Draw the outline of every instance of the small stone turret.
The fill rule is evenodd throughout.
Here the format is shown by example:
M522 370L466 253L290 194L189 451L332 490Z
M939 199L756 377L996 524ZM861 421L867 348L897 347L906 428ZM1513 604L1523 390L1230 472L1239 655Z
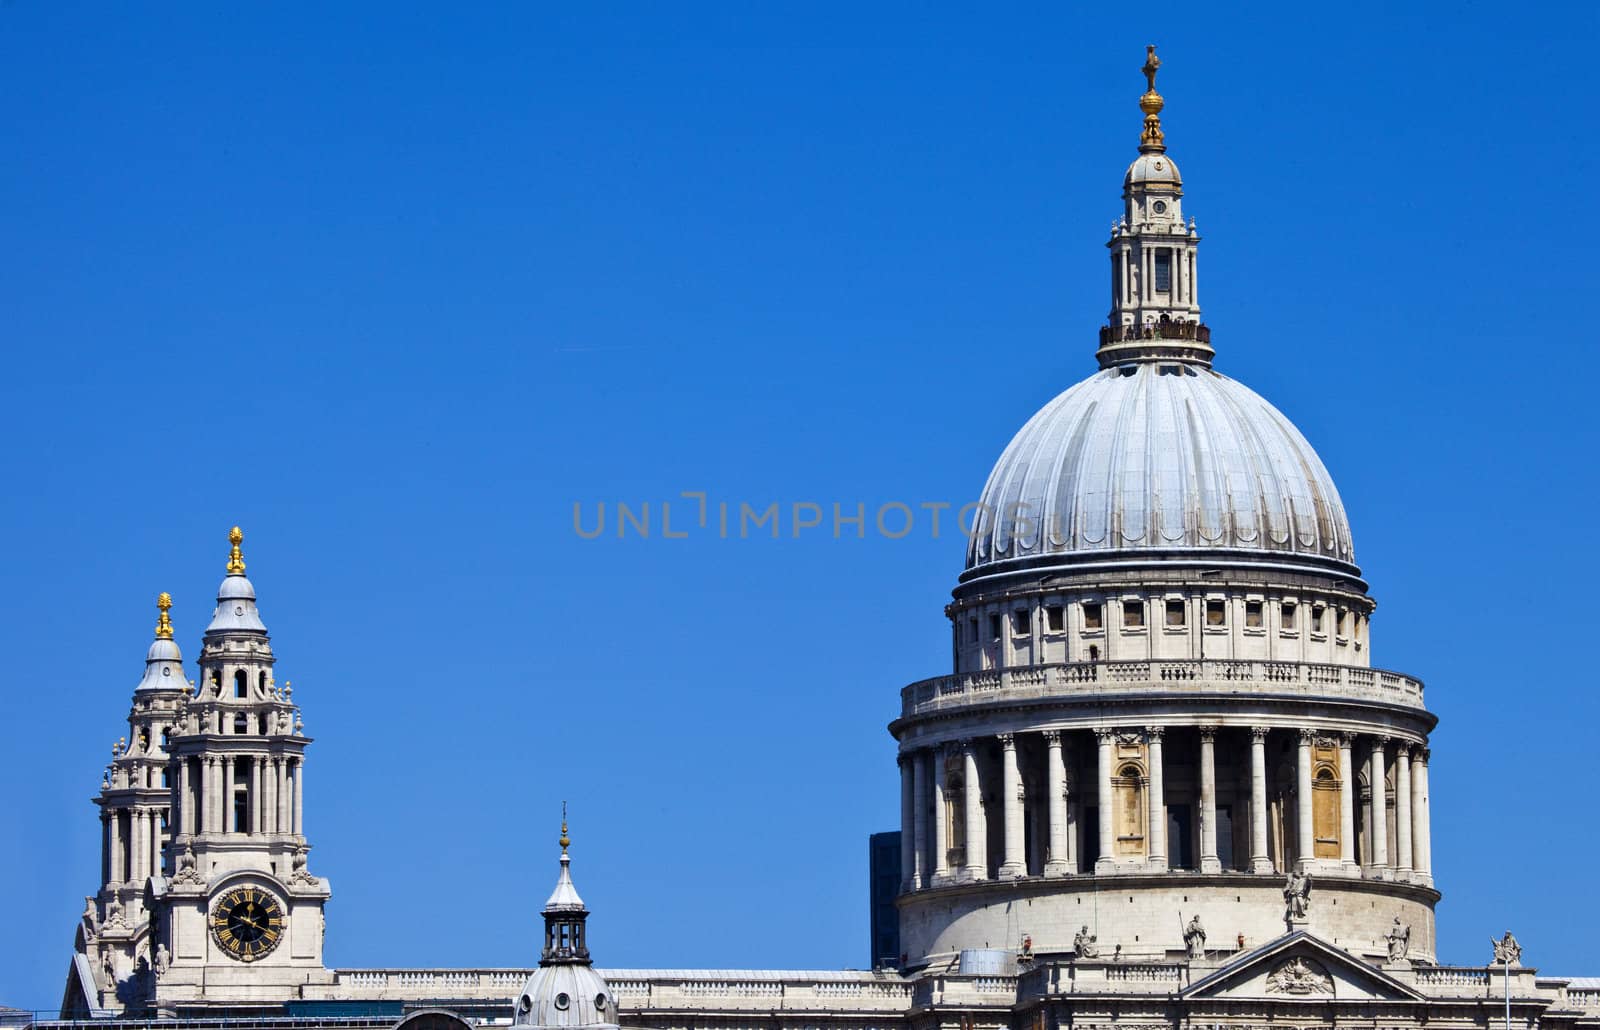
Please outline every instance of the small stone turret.
M586 924L588 912L571 879L568 849L570 842L564 812L560 841L560 871L557 883L542 910L545 932L539 967L527 981L517 999L512 1025L519 1027L614 1028L619 1025L615 996L604 978L593 969L587 945Z

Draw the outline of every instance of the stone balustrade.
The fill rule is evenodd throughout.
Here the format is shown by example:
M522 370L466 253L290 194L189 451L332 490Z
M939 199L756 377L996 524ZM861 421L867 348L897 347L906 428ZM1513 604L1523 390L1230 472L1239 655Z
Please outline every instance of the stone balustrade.
M1416 983L1420 986L1447 987L1469 987L1480 988L1488 986L1489 980L1488 970L1481 967L1458 967L1437 966L1418 968L1415 972Z
M1365 667L1251 660L1204 659L1079 662L1026 666L937 677L916 682L902 689L902 717L913 717L991 702L1133 694L1278 695L1349 698L1424 708L1423 685L1419 680L1399 673Z
M911 1002L911 983L892 974L884 975L861 971L779 971L601 970L624 1009L703 1010L709 1003L719 1008L757 1008L763 1010L831 1010L846 1002L853 1009L904 1011ZM379 1000L419 1000L439 998L503 1001L509 1013L514 995L534 970L528 969L421 970L417 969L336 969L332 996Z

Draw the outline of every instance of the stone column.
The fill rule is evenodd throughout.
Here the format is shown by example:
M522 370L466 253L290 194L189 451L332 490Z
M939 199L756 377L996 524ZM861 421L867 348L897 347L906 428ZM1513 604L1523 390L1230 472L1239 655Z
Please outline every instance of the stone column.
M1251 792L1250 811L1251 833L1251 873L1273 873L1271 860L1267 853L1267 819L1266 794L1265 741L1268 731L1266 727L1251 727Z
M1413 845L1415 850L1414 871L1422 882L1431 884L1431 819L1428 780L1428 766L1429 752L1426 747L1419 747L1414 753L1411 767L1413 791L1412 806L1413 832Z
M136 883L141 882L145 876L143 866L148 853L146 813L142 810L134 808L129 810L130 818L130 833L127 880Z
M912 881L913 888L920 888L928 886L929 869L927 812L929 803L928 776L928 751L917 751L912 756L913 792L913 813L912 826L914 843Z
M1154 871L1165 871L1168 867L1168 854L1166 840L1167 818L1164 789L1163 727L1153 727L1146 730L1149 761L1149 780L1147 854L1147 866Z
M221 807L221 773L217 757L213 755L204 757L204 782L206 791L205 808L205 822L207 832L214 833L222 832L219 814Z
M1395 867L1400 878L1409 879L1414 864L1413 853L1411 778L1410 765L1410 744L1401 740L1396 749L1396 818Z
M101 883L106 884L112 882L112 844L111 821L109 810L102 808L100 815L102 826L102 864Z
M1388 738L1379 737L1372 739L1370 763L1371 808L1372 816L1369 822L1372 850L1370 867L1377 877L1387 877L1388 858L1386 817L1387 813L1387 803L1385 773L1385 745Z
M249 789L251 820L249 830L254 835L260 835L262 831L262 786L264 762L264 756L257 755L252 757Z
M950 873L948 862L948 848L949 832L947 808L946 761L946 751L942 746L932 750L931 757L933 765L932 785L933 823L931 847L932 853L932 883L936 885L949 881Z
M264 785L265 789L264 800L264 829L266 833L273 834L279 833L278 782L278 755L269 755L264 762Z
M177 758L178 770L178 794L179 802L177 816L174 825L175 832L187 835L193 833L193 799L191 793L189 762L186 757Z
M1064 759L1060 730L1049 730L1044 733L1047 749L1048 854L1043 870L1045 876L1063 876L1071 872L1068 858L1067 831L1067 804Z
M289 778L290 767L288 756L279 756L275 762L277 805L276 815L279 834L293 834L291 818L292 794Z
M212 775L214 771L211 757L202 755L197 757L196 766L199 781L196 794L198 802L195 822L195 832L199 834L209 833L215 808L212 798Z
M1313 732L1302 728L1298 736L1296 791L1296 867L1302 870L1308 869L1315 856L1314 843L1312 780L1312 756Z
M1341 863L1349 872L1358 869L1355 852L1354 805L1357 784L1353 757L1353 734L1345 733L1340 736L1340 810Z
M221 821L220 832L231 833L237 829L234 818L236 793L235 786L235 776L236 764L232 754L221 757L222 767L222 804L220 814Z
M910 891L914 885L915 848L914 829L914 787L911 754L902 751L897 757L901 783L901 892Z
M1014 878L1026 876L1027 868L1024 847L1025 838L1024 821L1025 810L1014 734L1006 733L998 735L1002 748L1002 780L1000 805L1003 823L1004 856L999 871L1000 878Z
M162 813L160 809L153 809L150 816L151 824L151 851L150 856L152 875L164 873L162 858L165 840L161 825L161 819ZM172 824L169 816L169 829Z
M292 807L293 833L298 836L303 836L303 799L304 757L302 756L294 760L292 773L293 779L293 796Z
M965 862L963 880L988 880L987 833L986 822L983 809L975 742L969 739L961 742L964 767Z
M126 854L123 838L121 815L121 809L110 809L111 872L110 883L124 883L128 878Z
M1200 872L1205 873L1214 873L1222 871L1218 855L1216 815L1215 741L1215 726L1201 726L1199 730L1200 747L1199 758L1199 772L1200 805L1199 814L1200 844Z
M1100 853L1096 863L1096 873L1112 872L1115 862L1114 851L1115 847L1114 804L1112 786L1113 749L1115 733L1108 729L1095 730L1098 747L1098 787L1097 804L1099 812L1098 827Z

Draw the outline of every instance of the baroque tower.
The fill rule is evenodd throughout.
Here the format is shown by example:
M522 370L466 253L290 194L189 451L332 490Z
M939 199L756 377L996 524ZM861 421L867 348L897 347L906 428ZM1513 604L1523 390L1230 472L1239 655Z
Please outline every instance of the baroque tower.
M322 962L324 913L330 885L307 870L308 845L303 826L304 760L309 742L287 681L280 687L273 678L274 654L245 570L241 530L232 528L226 574L201 645L198 684L185 683L167 612L172 600L161 594L161 618L130 718L131 744L118 745L99 800L105 823L103 889L84 914L63 1010L176 1014L207 1007L276 1009L284 992L332 981Z
M170 751L175 725L187 700L188 688L169 613L173 603L170 594L162 592L157 599L158 621L146 658L144 674L134 691L127 735L116 742L95 803L101 808L101 888L88 899L77 932L73 974L94 1009L118 1009L142 996L158 958L159 944L153 940L147 899L150 877L161 875L171 816Z
M1435 959L1427 743L1435 723L1417 679L1371 667L1373 600L1354 560L1350 526L1334 483L1312 447L1285 416L1243 385L1212 370L1211 331L1199 321L1196 231L1182 218L1182 177L1166 149L1153 46L1148 52L1139 152L1123 178L1124 212L1109 238L1112 306L1096 354L1100 370L1050 401L1009 443L987 480L965 567L948 606L955 666L951 674L906 686L893 724L902 772L902 945L907 966L933 968L965 949L1030 945L1035 954L1165 961L1206 945L1211 954L1251 949L1298 930L1379 963L1389 952L1388 932L1406 932L1412 956Z

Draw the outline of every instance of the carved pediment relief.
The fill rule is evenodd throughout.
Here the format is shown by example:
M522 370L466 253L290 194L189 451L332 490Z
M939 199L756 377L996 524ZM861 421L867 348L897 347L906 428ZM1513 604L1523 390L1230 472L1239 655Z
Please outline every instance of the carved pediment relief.
M1242 998L1321 1001L1420 1000L1422 996L1413 988L1358 958L1303 931L1294 932L1238 957L1213 973L1193 983L1181 993L1187 998Z
M1330 995L1334 993L1334 980L1324 967L1313 959L1297 956L1277 965L1266 978L1265 985L1267 993L1298 995Z

